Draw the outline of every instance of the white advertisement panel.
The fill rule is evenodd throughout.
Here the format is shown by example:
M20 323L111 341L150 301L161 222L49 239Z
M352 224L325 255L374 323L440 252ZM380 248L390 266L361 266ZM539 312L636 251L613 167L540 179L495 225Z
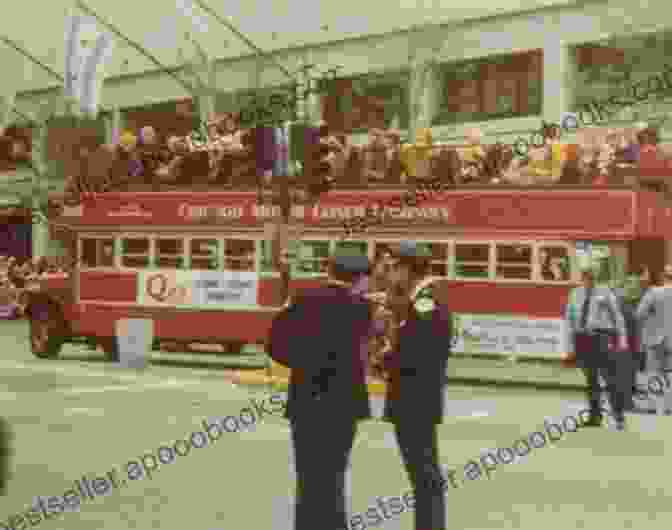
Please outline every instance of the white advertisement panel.
M513 316L454 314L455 330L453 352L473 355L484 354L499 354L524 357L537 357L553 359L560 359L567 350L566 344L565 323L562 319L542 318L530 318Z
M248 307L257 305L258 283L258 277L255 272L241 271L186 271L171 269L156 269L149 271L141 271L139 275L138 288L138 304L150 306L173 306L195 308L223 308Z

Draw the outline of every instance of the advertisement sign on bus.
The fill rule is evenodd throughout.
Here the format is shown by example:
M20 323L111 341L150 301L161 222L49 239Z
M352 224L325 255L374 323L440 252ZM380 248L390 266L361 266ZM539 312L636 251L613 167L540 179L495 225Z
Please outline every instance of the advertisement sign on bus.
M171 269L160 269L149 271L140 271L138 286L138 304L146 306L180 306L192 308L214 309L227 308L240 308L253 306L257 305L258 285L258 276L255 272L239 271L187 271Z
M454 352L474 355L483 354L501 354L513 356L558 359L567 351L565 324L562 319L544 318L530 318L500 315L487 315L459 314L454 316L455 334L456 342L453 348Z

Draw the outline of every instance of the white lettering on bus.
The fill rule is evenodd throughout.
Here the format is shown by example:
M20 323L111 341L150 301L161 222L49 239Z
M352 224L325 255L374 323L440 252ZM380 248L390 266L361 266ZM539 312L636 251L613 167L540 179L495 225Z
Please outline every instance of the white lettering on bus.
M194 219L204 218L213 213L218 217L229 218L239 218L243 217L243 207L237 206L220 206L192 205L181 203L178 209L178 215L183 218Z
M364 217L365 213L365 206L322 206L316 205L313 209L313 216L322 219L347 219L355 217Z
M445 207L397 207L385 206L385 213L392 218L403 219L407 219L422 218L430 220L439 220L448 221L452 218L450 209Z
M273 206L267 205L253 205L253 216L256 218L266 219L279 217L281 213L280 206L274 205ZM291 208L291 217L298 219L302 219L305 214L305 207L302 205L293 205Z

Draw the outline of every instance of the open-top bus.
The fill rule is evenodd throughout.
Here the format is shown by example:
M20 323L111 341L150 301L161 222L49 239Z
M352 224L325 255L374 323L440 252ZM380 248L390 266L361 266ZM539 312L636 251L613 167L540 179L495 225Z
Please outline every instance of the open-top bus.
M621 268L642 263L652 270L661 269L667 255L665 237L672 227L672 202L661 193L626 187L594 188L518 188L492 186L449 190L414 207L384 206L384 222L344 241L343 220L364 215L367 204L375 209L404 193L403 189L334 190L324 195L316 205L293 205L291 215L302 234L300 256L292 266L290 293L324 280L327 258L338 244L353 247L372 258L398 240L411 238L426 244L432 256L431 273L441 280L440 293L457 317L459 331L456 352L559 358L565 351L561 317L568 291L578 280L579 263L590 253L603 263L604 281ZM46 282L32 294L29 309L32 351L37 357L56 358L64 342L83 337L96 341L111 359L116 359L115 321L124 318L148 318L154 321L155 341L222 343L230 353L238 351L244 344L263 344L274 314L283 303L280 274L275 268L265 226L279 215L278 206L259 206L255 192L174 192L102 193L94 201L66 207L52 223L52 233L70 244L78 259L69 279Z

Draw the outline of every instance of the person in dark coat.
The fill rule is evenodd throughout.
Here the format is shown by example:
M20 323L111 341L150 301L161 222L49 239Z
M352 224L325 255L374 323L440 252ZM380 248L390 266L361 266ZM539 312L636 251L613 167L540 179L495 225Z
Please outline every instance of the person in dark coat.
M273 321L268 348L271 358L291 369L285 416L290 421L296 475L295 530L343 530L348 528L345 500L345 479L358 421L370 418L371 413L365 375L365 362L373 324L371 305L355 288L370 271L367 257L344 254L334 256L330 264L330 280L325 286L308 289L298 294Z
M394 424L395 433L405 467L415 494L415 529L420 530L446 530L445 481L441 474L439 463L437 426L442 423L444 408L444 388L452 335L452 317L447 308L439 302L433 280L427 277L429 259L414 242L402 242L393 253L395 259L390 275L392 287L388 293L387 304L393 314L393 332L390 338L391 348L384 361L387 380L384 417Z

